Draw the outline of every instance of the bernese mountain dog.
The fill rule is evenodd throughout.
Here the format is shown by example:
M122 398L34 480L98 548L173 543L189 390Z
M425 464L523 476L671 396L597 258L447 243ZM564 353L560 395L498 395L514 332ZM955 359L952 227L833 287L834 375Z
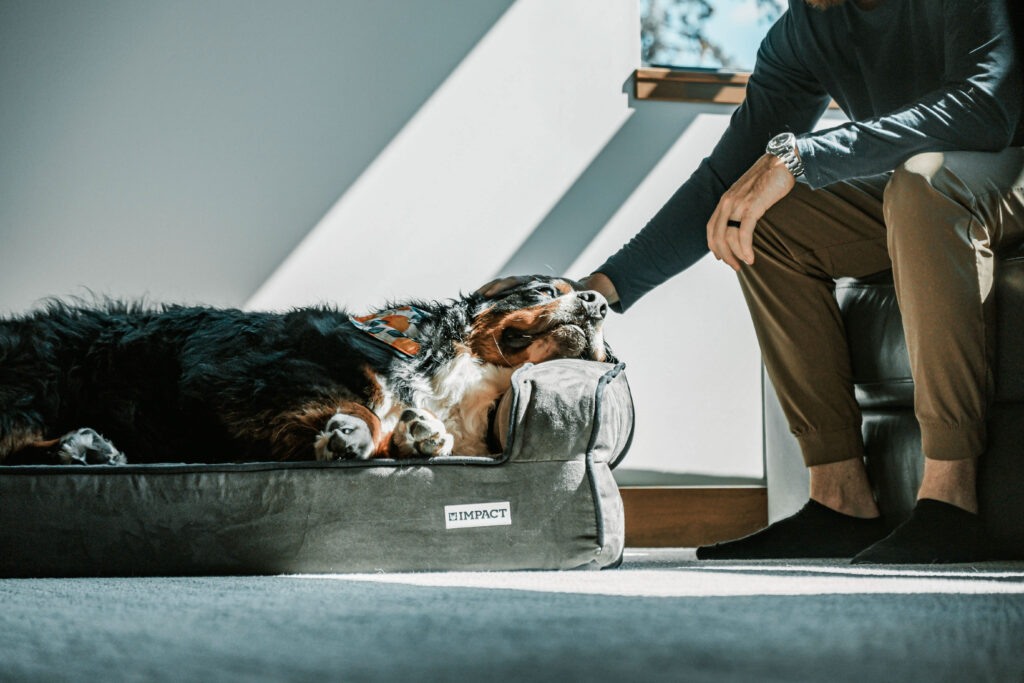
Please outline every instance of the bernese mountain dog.
M488 446L488 412L509 386L512 372L519 366L562 357L614 362L601 330L609 307L602 295L564 278L540 278L488 298L475 293L444 302L411 301L367 317L324 306L279 313L178 306L155 309L136 304L75 305L54 301L32 314L0 320L0 464L111 464L178 462L206 463L386 458L404 459L459 455L495 455Z

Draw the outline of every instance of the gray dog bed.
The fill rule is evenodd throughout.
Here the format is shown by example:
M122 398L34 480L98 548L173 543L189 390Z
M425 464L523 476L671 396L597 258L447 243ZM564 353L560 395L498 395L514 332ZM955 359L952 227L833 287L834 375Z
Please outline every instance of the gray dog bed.
M0 468L0 576L55 576L308 573L390 571L604 568L620 561L624 542L623 508L611 470L627 452L633 429L633 406L622 366L580 360L558 360L519 369L494 418L503 453L500 459L455 456L441 460L319 463L264 463L231 465L19 466Z

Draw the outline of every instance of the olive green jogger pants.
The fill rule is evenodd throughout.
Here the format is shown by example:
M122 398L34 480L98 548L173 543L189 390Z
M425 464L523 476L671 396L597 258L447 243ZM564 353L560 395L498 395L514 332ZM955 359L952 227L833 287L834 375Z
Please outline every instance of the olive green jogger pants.
M768 372L808 467L862 456L861 417L854 395L849 350L834 292L834 278L863 276L892 268L915 386L915 412L921 426L923 451L928 458L949 460L979 456L985 450L987 408L993 397L994 321L993 276L998 249L1024 241L1024 148L1011 148L998 153L968 152L930 153L913 157L890 174L840 183L815 191L800 183L759 221L754 236L754 264L742 266L739 276Z

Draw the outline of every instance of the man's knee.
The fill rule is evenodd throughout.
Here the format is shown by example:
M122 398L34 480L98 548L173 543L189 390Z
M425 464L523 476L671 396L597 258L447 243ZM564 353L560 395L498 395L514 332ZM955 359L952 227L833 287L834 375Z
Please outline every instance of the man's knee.
M883 201L883 213L885 218L890 254L902 243L928 244L935 231L948 229L948 222L934 218L944 212L969 213L974 202L974 195L969 185L963 178L962 168L973 160L964 157L970 153L958 152L935 152L915 155L895 169L885 189Z

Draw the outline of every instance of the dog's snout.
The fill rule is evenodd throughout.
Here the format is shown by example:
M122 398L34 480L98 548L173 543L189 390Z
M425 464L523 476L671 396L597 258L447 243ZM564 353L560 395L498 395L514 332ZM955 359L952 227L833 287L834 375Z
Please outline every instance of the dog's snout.
M590 290L577 293L577 296L583 303L588 316L595 318L602 319L606 317L608 312L608 306L607 301L603 295L595 291Z
M328 443L328 447L330 451L337 453L348 450L347 445L340 433L336 431L330 438Z

